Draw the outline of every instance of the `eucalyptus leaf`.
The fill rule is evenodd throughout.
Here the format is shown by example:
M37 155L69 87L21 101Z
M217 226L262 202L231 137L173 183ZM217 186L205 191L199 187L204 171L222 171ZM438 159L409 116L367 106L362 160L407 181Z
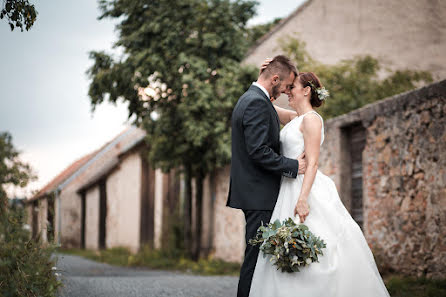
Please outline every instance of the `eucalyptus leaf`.
M322 254L321 249L325 247L325 242L311 232L308 227L302 224L298 225L290 218L281 222L277 220L264 226L259 227L256 236L248 242L253 245L261 245L260 249L264 256L271 255L270 262L283 272L298 272L300 267L309 265L314 262L318 262L318 254Z

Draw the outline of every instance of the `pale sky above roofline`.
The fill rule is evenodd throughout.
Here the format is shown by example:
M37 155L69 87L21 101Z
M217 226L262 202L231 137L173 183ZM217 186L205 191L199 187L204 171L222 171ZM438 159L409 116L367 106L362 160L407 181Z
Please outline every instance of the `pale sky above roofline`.
M84 155L90 153L121 132L128 125L126 104L119 103L115 106L108 103L98 106L93 115L90 111L90 102L87 94L89 82L85 72L92 63L88 58L88 52L94 50L111 51L111 46L116 39L113 21L106 19L98 22L99 12L96 1L86 0L78 1L46 1L35 3L38 13L37 21L31 30L27 32L11 31L4 20L0 20L0 54L2 58L2 65L0 69L0 131L8 131L12 134L14 146L22 152L21 158L33 167L39 178L36 182L31 183L25 190L9 189L9 193L14 196L30 196L32 192L41 188L70 164ZM296 1L286 0L280 1L262 0L258 6L258 14L248 23L253 25L271 21L278 17L286 17L305 1L301 0Z

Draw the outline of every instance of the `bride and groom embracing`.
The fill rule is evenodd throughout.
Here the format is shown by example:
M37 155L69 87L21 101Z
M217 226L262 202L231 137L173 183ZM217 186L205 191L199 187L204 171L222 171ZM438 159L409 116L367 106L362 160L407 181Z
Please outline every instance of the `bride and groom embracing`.
M279 55L263 64L257 81L239 98L232 115L232 155L229 192L227 206L243 210L246 222L246 247L244 261L241 268L237 297L360 297L390 296L377 269L374 259L360 228L352 218L342 203L332 180L317 170L320 147L324 139L324 127L322 118L314 109L321 106L327 94L317 76L311 72L300 73L287 57ZM325 254L316 262L296 273L288 273L277 270L270 262L270 256L264 257L259 252L259 247L248 244L248 240L255 237L258 226L277 220L283 221L291 217L307 225L309 229L326 242ZM288 95L289 105L293 110L282 109L271 102L282 93ZM280 131L280 123L285 125Z

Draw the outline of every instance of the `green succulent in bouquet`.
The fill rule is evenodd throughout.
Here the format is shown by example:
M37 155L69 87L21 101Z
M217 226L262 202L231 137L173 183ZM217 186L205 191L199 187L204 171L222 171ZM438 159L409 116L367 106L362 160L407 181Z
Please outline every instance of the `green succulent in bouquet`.
M296 224L291 217L281 223L279 220L265 225L262 224L258 229L255 237L249 240L249 244L254 246L259 245L264 257L270 256L270 260L273 265L277 266L277 270L281 269L282 272L299 272L299 268L307 266L314 262L318 262L318 256L323 254L322 249L326 247L326 243L321 239L312 233L306 225L302 224Z

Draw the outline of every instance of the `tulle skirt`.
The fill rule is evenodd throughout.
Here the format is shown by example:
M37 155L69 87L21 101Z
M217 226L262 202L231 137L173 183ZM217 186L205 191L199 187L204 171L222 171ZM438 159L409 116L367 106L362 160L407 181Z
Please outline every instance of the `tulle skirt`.
M250 297L372 297L389 296L386 288L378 271L371 251L360 228L347 211L340 199L334 182L328 177L318 171L308 198L310 212L304 223L309 227L311 232L325 241L327 246L323 251L324 255L319 257L319 262L315 262L295 273L289 273L278 271L270 261L270 256L264 258L262 252L259 253L252 281L250 293ZM270 221L278 219L282 221L290 217L294 217L293 212L303 183L303 175L298 175L297 179L283 178L277 202Z

